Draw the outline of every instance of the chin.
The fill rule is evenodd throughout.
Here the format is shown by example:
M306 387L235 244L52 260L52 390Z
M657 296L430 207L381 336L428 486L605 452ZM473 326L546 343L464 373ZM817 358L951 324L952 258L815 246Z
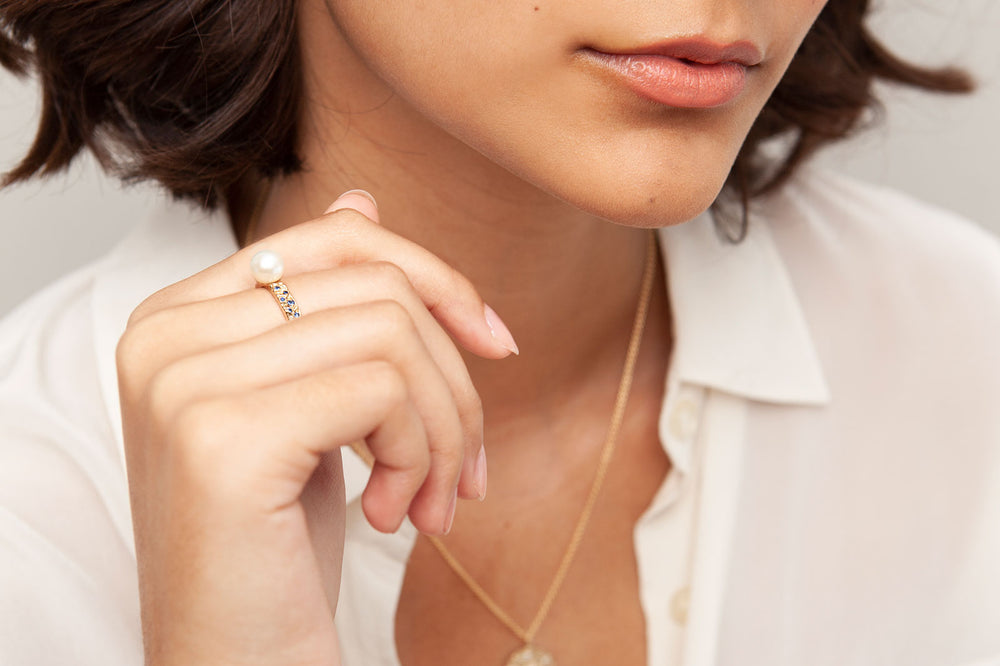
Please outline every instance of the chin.
M464 137L476 150L526 183L587 213L619 225L640 228L654 228L682 224L704 213L717 198L725 184L753 117L745 122L677 122L661 127L611 132L604 128L599 131L536 132L536 140L520 141L507 137L479 143L482 134Z
M548 182L532 179L537 187L583 211L618 225L639 228L656 228L676 225L689 221L703 213L713 204L725 184L731 163L724 160L722 164L664 168L653 171L642 169L617 169L604 164L605 168L576 169L578 177L571 179L565 178Z
M595 200L588 206L578 206L602 218L619 225L640 228L656 228L684 224L706 211L716 199L724 183L723 177L718 183L679 183L675 181L646 185L633 183L617 191L613 199Z

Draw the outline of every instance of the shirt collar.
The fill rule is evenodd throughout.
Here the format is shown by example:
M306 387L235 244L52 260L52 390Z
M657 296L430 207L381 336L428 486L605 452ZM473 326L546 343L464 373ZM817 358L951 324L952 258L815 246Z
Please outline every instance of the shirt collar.
M717 235L711 215L707 212L691 221L659 230L674 325L675 340L670 373L675 381L698 385L760 401L804 405L825 405L831 400L822 367L800 305L766 219L751 218L747 236L740 244L731 244Z

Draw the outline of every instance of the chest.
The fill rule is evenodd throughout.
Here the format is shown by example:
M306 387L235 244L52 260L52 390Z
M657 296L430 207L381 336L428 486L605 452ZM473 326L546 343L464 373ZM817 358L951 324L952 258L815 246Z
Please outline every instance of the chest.
M553 655L556 664L639 666L646 663L645 620L640 602L639 579L633 540L634 527L669 471L669 461L660 447L637 447L646 453L630 456L626 449L611 468L580 544L548 611L544 613L534 642ZM531 502L504 501L501 495L493 506L464 503L459 509L453 532L441 542L500 611L525 630L535 620L566 551L590 486L589 478L558 493L542 494ZM503 666L523 642L461 579L427 538L419 537L408 561L395 622L397 649L402 666L461 663Z

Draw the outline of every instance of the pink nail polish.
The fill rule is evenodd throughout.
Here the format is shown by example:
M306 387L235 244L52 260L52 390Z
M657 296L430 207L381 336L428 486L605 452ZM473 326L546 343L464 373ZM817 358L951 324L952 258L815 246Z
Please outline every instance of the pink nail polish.
M453 524L457 507L457 487L447 510L443 533L446 535L450 532Z
M324 214L328 214L347 207L352 207L344 204L343 200L351 196L358 196L368 200L372 205L376 212L378 208L377 203L372 195L367 191L359 189L354 189L343 193L325 210Z
M474 468L474 481L478 494L478 498L481 502L485 499L487 487L487 464L485 451L485 447L481 447Z
M487 303L484 308L485 314L485 319L494 340L500 347L507 351L519 356L519 350L510 331L497 314Z
M372 194L365 190L361 189L353 189L341 194L338 200L346 196L351 195L359 195L364 197L368 199L373 205L377 209L378 207L377 202Z

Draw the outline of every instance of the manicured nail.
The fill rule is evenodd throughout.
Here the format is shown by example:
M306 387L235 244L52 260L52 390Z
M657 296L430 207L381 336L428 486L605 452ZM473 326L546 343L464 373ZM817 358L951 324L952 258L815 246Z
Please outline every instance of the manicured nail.
M372 194L365 190L361 189L353 189L343 193L338 199L339 200L349 195L358 195L362 196L366 198L377 208L379 208L377 202Z
M446 513L446 518L443 533L448 534L451 530L454 520L457 507L457 488L456 488Z
M479 502L485 499L487 487L487 464L485 451L485 447L481 447L474 468L474 482L478 496Z
M519 350L510 331L497 314L487 303L485 306L485 319L494 340L501 347L505 350L519 356Z
M328 214L344 208L355 208L362 206L359 210L370 217L377 216L378 205L373 196L367 191L360 189L354 189L343 193L326 209L324 214ZM353 207L348 200L351 197L360 197L371 203L373 208L369 211L365 205L355 201Z

